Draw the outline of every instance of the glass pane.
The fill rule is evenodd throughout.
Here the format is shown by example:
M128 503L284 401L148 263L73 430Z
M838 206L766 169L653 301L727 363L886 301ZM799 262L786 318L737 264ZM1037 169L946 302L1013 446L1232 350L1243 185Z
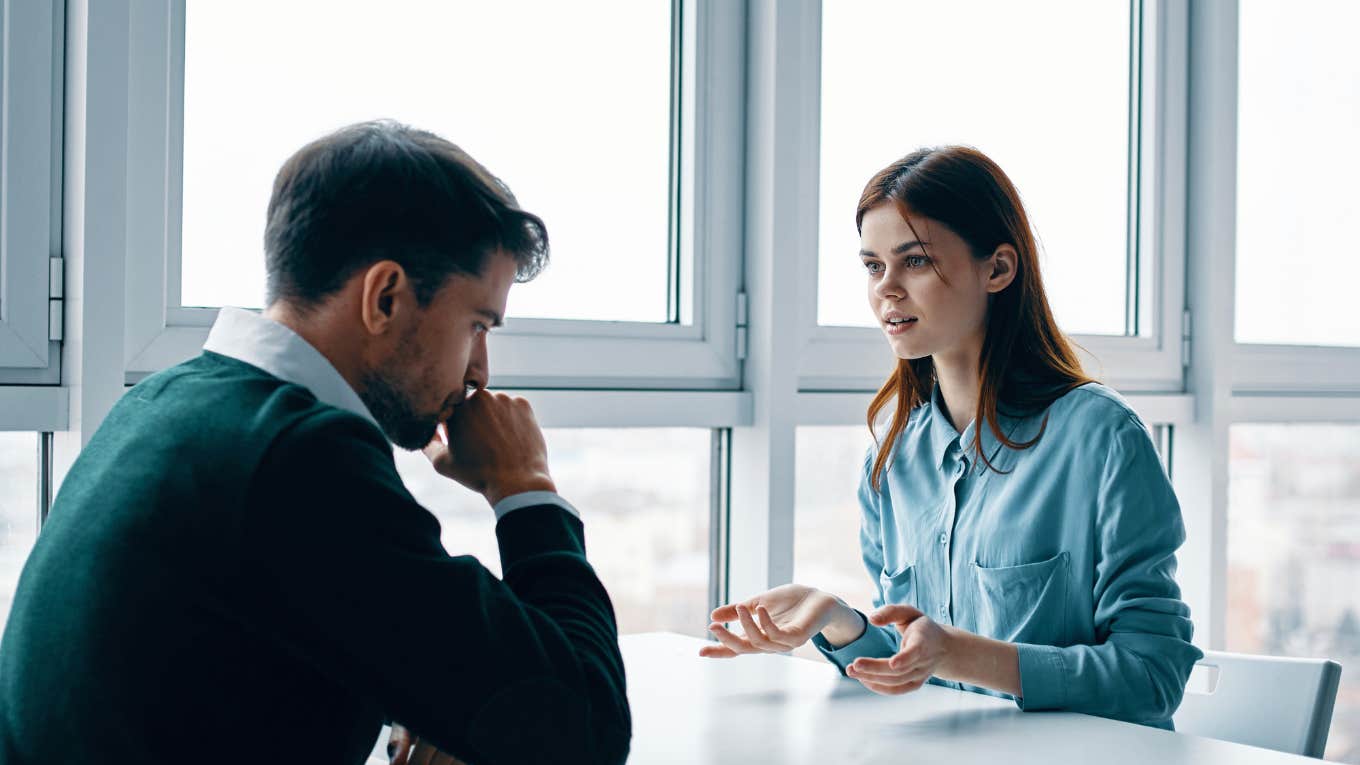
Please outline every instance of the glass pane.
M621 632L669 631L703 637L708 623L710 431L701 429L546 429L552 474L560 492L581 512L586 525L588 557L611 595ZM443 546L453 554L474 554L493 572L500 573L493 514L482 498L434 472L422 454L397 451L398 468L411 493L441 521Z
M1360 594L1353 585L1360 580L1360 425L1254 425L1233 425L1230 434L1230 480L1228 520L1228 561L1227 650L1239 652L1335 659L1344 666L1325 759L1360 764L1360 675L1348 670L1360 665Z
M546 220L553 251L552 265L535 281L511 291L510 316L663 322L667 320L670 112L671 7L667 0L593 0L587 4L534 0L393 0L379 5L355 0L296 0L286 3L246 0L232 3L192 2L186 11L182 306L261 306L264 292L262 237L272 180L283 161L306 142L348 123L388 117L435 132L460 145L510 186L523 206ZM625 274L629 289L617 288Z
M1236 338L1239 342L1360 346L1360 315L1349 309L1353 298L1344 274L1350 262L1357 209L1353 181L1360 165L1360 57L1355 55L1353 30L1360 25L1360 4L1345 0L1308 0L1294 4L1257 1L1239 4L1238 143L1236 237Z
M850 605L866 613L872 611L875 587L861 560L859 544L860 513L857 490L870 437L866 427L861 426L799 427L796 436L795 537L794 581L837 595ZM816 649L807 644L794 653L818 657Z
M37 499L38 477L37 442L35 434L18 432L0 432L0 629L2 629L8 615L20 573L35 540L37 528Z
M823 3L821 123L819 324L875 327L868 305L853 215L863 186L875 172L920 146L947 144L974 145L998 163L1018 187L1040 240L1043 275L1059 325L1069 333L1124 334L1126 325L1130 10L1128 3L1055 0L1037 4L995 0L969 0L945 3L922 0L841 0Z

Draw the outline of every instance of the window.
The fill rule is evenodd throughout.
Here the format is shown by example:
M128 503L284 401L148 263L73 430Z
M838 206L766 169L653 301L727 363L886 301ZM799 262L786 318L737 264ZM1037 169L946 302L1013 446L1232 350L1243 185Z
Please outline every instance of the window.
M33 433L0 432L0 631L7 619L21 570L35 541L38 522L37 500L38 474L36 439Z
M853 215L862 189L872 174L918 147L945 144L972 144L993 158L1017 185L1039 238L1044 279L1059 325L1069 333L1124 335L1148 331L1148 323L1130 322L1137 293L1128 276L1138 254L1129 247L1131 179L1130 83L1136 83L1130 3L1069 1L1032 4L987 0L947 3L860 0L823 3L818 318L822 325L875 326L867 304Z
M61 301L59 292L51 292L52 257L58 253L61 217L57 212L61 197L60 142L62 69L63 3L35 3L9 2L4 5L0 44L0 199L0 321L0 382L14 384L58 384Z
M1360 663L1360 597L1353 584L1360 580L1360 425L1284 425L1244 424L1231 427L1229 472L1227 650L1239 652L1329 658L1350 669ZM1327 760L1360 763L1360 682L1354 673L1343 672L1326 753Z
M795 536L794 581L837 595L850 605L867 613L872 611L875 586L861 559L858 533L860 528L861 512L857 496L866 450L872 442L865 425L852 426L806 426L798 428L796 439Z
M1353 298L1348 280L1341 276L1349 267L1356 207L1351 179L1360 169L1360 149L1353 137L1360 132L1360 63L1349 31L1360 25L1360 6L1345 0L1312 0L1302 3L1243 2L1239 4L1236 252L1236 340L1249 343L1360 346L1360 316L1346 308Z
M255 1L246 3L189 3L185 14L182 269L180 306L262 305L264 288L262 236L271 182L282 161L305 143L347 123L387 117L438 133L460 145L509 185L525 208L544 217L552 245L552 264L538 279L511 292L511 316L658 322L678 318L670 230L672 222L672 7L666 0L600 0L586 5L535 0L496 3L410 0L384 4L378 14L362 3L315 0L282 4ZM249 55L242 57L241 40L249 40Z
M709 606L710 430L691 428L632 428L628 429L544 429L553 476L560 492L581 512L587 526L588 557L609 592L623 633L669 631L703 637L708 623ZM445 548L452 554L473 554L494 572L500 571L493 515L482 498L434 472L423 454L397 451L398 468L411 493L440 520Z

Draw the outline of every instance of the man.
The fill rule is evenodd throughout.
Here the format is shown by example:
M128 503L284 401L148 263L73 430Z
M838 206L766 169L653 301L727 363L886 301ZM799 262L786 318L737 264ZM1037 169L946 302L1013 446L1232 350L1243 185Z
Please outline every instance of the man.
M519 209L508 189L456 146L428 133L381 121L348 127L305 147L285 163L274 184L265 239L269 297L264 315L224 309L199 357L144 380L117 404L70 470L22 576L0 650L0 763L364 762L383 720L401 721L416 737L474 765L502 763L617 763L627 756L630 720L611 601L584 557L583 527L574 508L555 493L541 433L526 402L487 391L487 330L501 323L510 284L534 277L548 257L541 220ZM439 472L483 494L494 509L504 577L498 580L471 557L449 557L440 545L438 522L409 495L395 470L390 446L425 450Z

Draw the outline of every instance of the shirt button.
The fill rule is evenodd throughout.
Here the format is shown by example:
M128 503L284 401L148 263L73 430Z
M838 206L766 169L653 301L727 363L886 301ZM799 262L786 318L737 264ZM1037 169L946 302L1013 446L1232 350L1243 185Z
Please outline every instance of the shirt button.
M939 536L939 543L942 545L946 545L948 540L947 533L941 533Z
M941 617L946 617L948 612L947 605L941 604L939 607L939 613Z

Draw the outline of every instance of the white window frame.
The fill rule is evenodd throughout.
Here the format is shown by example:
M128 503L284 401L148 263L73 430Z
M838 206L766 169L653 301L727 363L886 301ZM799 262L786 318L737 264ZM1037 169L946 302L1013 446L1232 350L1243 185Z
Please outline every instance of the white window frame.
M740 272L741 224L742 81L729 75L741 62L742 40L733 33L745 13L741 5L710 0L682 0L680 179L690 190L680 194L680 260L692 264L693 286L681 286L691 303L680 311L694 320L691 325L511 318L495 335L491 345L493 385L519 388L736 390L740 385L736 292ZM216 315L216 309L179 307L180 214L182 197L184 32L185 0L141 0L133 4L129 120L129 250L127 284L128 324L126 370L128 383L198 354Z
M60 205L62 57L64 4L18 0L4 0L0 24L0 89L3 93L0 135L0 383L15 385L53 385L59 382L62 311L60 237L61 216L54 213Z
M1186 61L1185 15L1179 3L1162 0L1142 0L1137 6L1142 20L1136 27L1140 87L1130 122L1139 139L1133 148L1137 179L1136 241L1129 243L1140 261L1151 259L1147 268L1138 268L1138 278L1153 290L1149 334L1138 336L1074 335L1089 373L1125 392L1173 393L1183 391L1184 277L1184 200L1186 113L1185 69ZM815 132L805 146L800 177L806 188L794 198L800 205L795 220L804 244L795 254L805 287L799 304L813 307L800 312L799 390L807 391L874 390L885 380L891 365L877 329L819 326L816 319L819 141ZM804 96L809 118L815 126L819 117L820 65L805 66ZM803 24L816 26L820 40L821 4L805 3Z

